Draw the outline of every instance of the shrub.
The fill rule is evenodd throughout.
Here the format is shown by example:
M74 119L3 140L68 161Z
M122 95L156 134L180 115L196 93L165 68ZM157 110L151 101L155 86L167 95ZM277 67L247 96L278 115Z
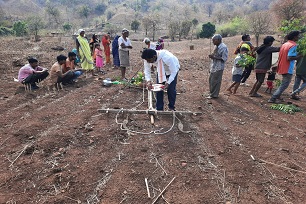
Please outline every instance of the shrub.
M17 21L19 22L15 22L13 25L13 30L15 31L15 35L19 37L22 36L26 35L28 32L28 26L26 22L22 21Z
M245 33L249 32L248 31L248 26L245 20L239 17L235 17L229 22L220 26L217 28L217 32L223 36L223 37L234 36L238 34Z
M0 36L1 36L13 35L14 34L14 30L10 28L4 27L0 27Z
M199 37L202 38L208 38L212 37L215 33L216 32L215 25L214 25L209 22L207 23L202 25L202 29L199 34Z

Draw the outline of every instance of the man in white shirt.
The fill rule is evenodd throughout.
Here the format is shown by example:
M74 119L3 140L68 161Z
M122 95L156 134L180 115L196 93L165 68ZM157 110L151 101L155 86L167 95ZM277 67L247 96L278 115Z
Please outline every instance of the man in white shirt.
M180 67L179 60L170 52L166 50L161 50L157 51L152 49L145 49L142 53L142 59L144 59L144 67L145 79L147 82L147 86L149 90L152 89L151 74L151 68L150 64L153 63L156 65L157 71L157 84L164 84L164 89L167 89L168 100L169 102L168 106L169 110L175 111L176 91L177 78ZM157 91L156 94L156 110L164 110L164 100L163 102L164 91Z
M123 29L122 32L122 36L118 38L119 50L119 54L121 73L121 79L125 81L127 81L126 76L125 78L126 71L126 67L129 67L130 65L130 63L129 50L132 49L132 45L130 39L128 38L129 34L129 32L127 29Z

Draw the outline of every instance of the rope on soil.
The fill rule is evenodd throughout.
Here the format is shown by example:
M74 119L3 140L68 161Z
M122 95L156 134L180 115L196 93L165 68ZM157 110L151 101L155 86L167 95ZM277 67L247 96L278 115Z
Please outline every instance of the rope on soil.
M173 116L172 125L167 131L163 132L160 131L164 128L162 128L158 130L153 130L149 132L142 132L131 130L127 127L128 119L128 117L121 122L118 122L118 117L120 113L121 113L123 109L121 109L116 115L115 119L116 123L116 124L120 125L120 129L123 130L127 131L128 134L139 134L148 135L153 133L154 134L158 135L165 134L171 131L173 128L175 124L176 119L178 119L179 123L178 124L178 128L181 132L186 133L192 133L192 131L184 131L183 129L183 125L180 119L175 115L175 111L173 111Z

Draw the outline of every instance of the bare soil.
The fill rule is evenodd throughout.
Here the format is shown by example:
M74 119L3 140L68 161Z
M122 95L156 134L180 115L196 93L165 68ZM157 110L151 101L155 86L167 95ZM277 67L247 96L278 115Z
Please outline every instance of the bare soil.
M165 43L165 48L172 52L179 58L181 65L178 84L177 111L189 111L203 113L196 115L177 114L173 115L158 115L155 119L155 125L150 125L150 117L145 114L99 113L99 108L147 110L147 93L140 88L117 85L106 87L102 85L102 79L108 77L114 79L120 75L120 70L109 67L108 73L95 78L83 76L76 85L66 87L61 91L51 94L43 83L39 90L28 92L18 83L12 80L17 77L19 68L26 63L26 56L37 56L42 66L50 68L59 53L65 54L72 49L74 42L72 38L45 37L39 42L33 42L29 39L19 38L4 38L1 45L0 58L1 83L0 90L0 125L0 203L12 204L17 203L62 203L137 204L154 203L161 191L165 190L155 203L195 204L238 203L278 203L306 203L306 167L305 92L300 94L302 100L296 101L289 100L290 87L283 95L285 103L292 102L304 110L293 115L270 109L267 101L271 95L264 92L265 84L259 92L263 98L250 98L248 94L250 87L240 86L237 95L229 95L224 92L231 82L232 52L240 41L239 37L225 38L224 42L228 45L230 53L223 79L221 97L212 101L203 97L208 91L208 70L210 61L207 56L210 52L209 40L193 40L194 50L189 50L191 42L187 41ZM144 43L137 40L131 53L131 68L127 75L130 79L138 70L142 70L142 61L139 55ZM62 52L50 49L57 46L68 48ZM255 77L253 72L247 82L252 85ZM149 199L144 178L148 179Z

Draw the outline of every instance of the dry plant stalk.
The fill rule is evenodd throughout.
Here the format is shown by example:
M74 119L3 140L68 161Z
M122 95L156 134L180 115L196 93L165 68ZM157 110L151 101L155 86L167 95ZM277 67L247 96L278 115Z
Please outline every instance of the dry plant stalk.
M148 196L148 198L152 198L151 197L149 189L148 182L147 178L145 178L145 182Z
M153 204L158 200L161 195L163 195L163 194L165 191L169 186L175 179L177 177L174 177L167 185L155 199L152 203Z

